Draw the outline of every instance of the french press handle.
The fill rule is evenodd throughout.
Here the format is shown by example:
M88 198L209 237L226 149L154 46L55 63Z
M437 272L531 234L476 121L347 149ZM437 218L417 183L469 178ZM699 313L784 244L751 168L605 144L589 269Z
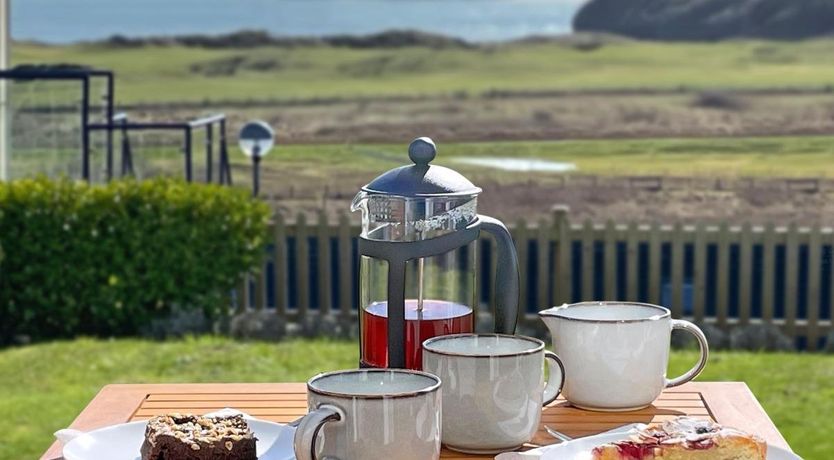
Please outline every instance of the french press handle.
M507 228L500 220L487 216L479 215L480 228L493 236L497 244L497 267L494 280L496 301L496 309L494 313L496 333L514 334L518 320L519 284L519 266L517 254L512 238Z

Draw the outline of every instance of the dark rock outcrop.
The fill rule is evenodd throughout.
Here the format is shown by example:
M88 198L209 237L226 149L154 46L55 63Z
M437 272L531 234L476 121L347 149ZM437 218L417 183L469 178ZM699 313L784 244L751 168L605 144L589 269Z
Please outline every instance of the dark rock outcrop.
M834 0L589 0L575 16L573 25L576 31L606 32L642 39L707 41L734 38L758 38L791 40L802 39L834 34Z

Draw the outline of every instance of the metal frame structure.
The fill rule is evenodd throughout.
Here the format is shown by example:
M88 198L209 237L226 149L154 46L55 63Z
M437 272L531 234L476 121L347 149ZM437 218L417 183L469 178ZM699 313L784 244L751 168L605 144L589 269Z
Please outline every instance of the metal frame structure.
M0 83L9 80L76 80L80 82L82 97L80 117L81 133L81 149L82 179L89 181L91 177L90 170L90 134L94 131L104 131L106 136L106 176L108 181L114 178L114 132L119 132L122 137L122 167L121 176L133 173L132 153L129 137L129 131L180 131L183 135L183 146L185 178L188 182L193 181L193 135L196 130L206 129L206 182L214 182L213 160L213 152L215 125L218 131L219 161L218 183L230 185L232 181L227 145L226 118L224 113L185 122L130 122L126 114L114 115L115 84L113 71L73 66L19 66L14 68L0 71ZM90 81L95 78L104 78L106 86L105 103L105 121L101 123L91 123L90 118Z
M121 153L122 157L122 168L121 175L133 174L133 156L128 131L180 131L183 135L184 170L186 180L190 182L194 180L193 167L193 135L196 130L205 129L206 133L205 149L206 153L206 182L214 182L214 173L213 169L214 155L213 151L215 127L217 124L219 147L219 167L217 182L221 184L231 185L232 179L227 147L226 124L226 119L224 114L214 115L186 122L129 122L126 114L122 113L110 118L110 123L94 123L86 125L90 131L103 130L108 133L108 143L114 131L119 131L122 135ZM108 162L108 168L112 168L112 157L108 156ZM109 156L112 149L108 146Z
M0 79L21 81L32 80L49 80L78 81L81 86L82 100L80 116L81 136L81 149L82 179L90 181L90 166L89 162L90 144L90 130L88 129L90 116L90 81L94 78L105 78L107 87L107 102L105 110L107 119L112 119L113 113L113 105L114 77L111 71L89 69L81 67L59 66L20 66L6 70L0 71ZM107 176L108 180L112 179L113 163L112 165L113 139L112 130L107 136L106 142L107 158Z

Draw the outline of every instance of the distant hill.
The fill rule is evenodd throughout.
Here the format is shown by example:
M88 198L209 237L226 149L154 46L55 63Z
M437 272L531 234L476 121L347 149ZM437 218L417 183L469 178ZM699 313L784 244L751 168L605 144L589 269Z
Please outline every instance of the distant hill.
M155 36L137 38L118 35L93 43L107 46L128 48L146 46L184 46L216 49L225 48L233 48L240 49L267 46L286 47L320 45L326 45L349 48L398 48L412 46L430 47L435 49L454 48L469 48L475 46L462 39L414 30L391 30L365 35L339 35L319 37L279 37L260 30L243 30L226 34L208 35Z
M641 39L706 41L733 38L757 38L795 40L834 34L834 0L591 0L578 11L574 19L574 30L613 33Z

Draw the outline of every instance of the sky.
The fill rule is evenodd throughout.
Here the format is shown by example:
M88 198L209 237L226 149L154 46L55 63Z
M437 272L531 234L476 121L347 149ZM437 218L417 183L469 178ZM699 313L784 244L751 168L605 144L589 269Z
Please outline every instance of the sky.
M584 0L12 0L12 35L15 39L60 43L100 39L117 34L131 36L225 33L243 29L266 30L276 35L301 35L366 34L388 29L418 29L455 36L475 41L501 40L535 34L557 34L569 32L572 16Z

